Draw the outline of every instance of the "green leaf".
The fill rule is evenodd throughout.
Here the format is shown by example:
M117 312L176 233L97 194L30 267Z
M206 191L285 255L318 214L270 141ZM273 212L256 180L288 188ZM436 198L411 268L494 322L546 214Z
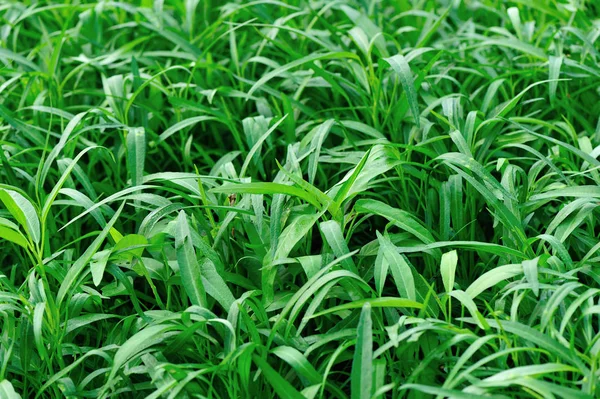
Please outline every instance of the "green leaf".
M510 321L501 321L486 319L486 320L491 327L502 330L509 333L514 334L522 339L533 343L555 355L569 362L575 366L585 375L589 374L589 369L579 357L578 352L565 346L548 336L531 327L518 322Z
M140 258L144 252L144 248L148 246L148 241L145 236L138 234L129 234L122 237L116 244L112 250L111 256L112 260L118 260L130 262L135 258Z
M202 116L192 117L181 121L173 125L164 131L159 137L156 143L150 145L156 146L160 143L168 138L177 132L188 127L204 121L215 120L217 118L213 117L204 115Z
M391 207L391 206L380 201L368 199L362 199L357 201L354 206L354 210L359 213L370 213L384 217L398 227L414 235L424 243L429 244L435 241L430 232L418 221L409 213L403 210Z
M418 384L403 384L400 389L403 390L415 390L421 392L425 394L434 395L439 395L445 397L456 399L480 399L482 395L466 393L462 391L442 388L440 388L433 386ZM491 395L486 395L485 398L496 399L507 399L503 396Z
M48 353L46 347L44 343L43 331L44 323L44 314L46 311L46 302L38 302L35 306L33 313L33 328L34 340L37 350L39 357L44 361L48 361Z
M523 273L523 267L519 264L511 264L497 267L485 273L475 280L466 290L465 293L473 299L486 290L494 286L500 282Z
M29 245L27 240L21 232L12 229L5 226L0 225L0 238L1 238L14 243L26 249L27 249Z
M578 372L578 370L574 367L558 363L546 363L542 364L530 365L517 367L507 370L502 371L484 379L477 385L484 386L494 386L495 381L503 384L512 380L517 380L524 377L535 376L543 376L544 374L553 375L554 373L567 372Z
M103 278L105 270L111 255L111 250L104 250L95 253L92 257L90 264L90 269L92 276L92 280L95 286L99 286Z
M460 301L462 305L466 308L477 323L479 327L487 331L490 327L477 308L476 304L471 297L461 290L454 290L448 294Z
M419 48L423 47L427 45L431 38L438 30L449 14L449 13L453 7L449 5L442 13L440 16L434 15L432 19L435 21L431 24L430 28L422 31L415 48Z
M540 258L537 257L531 260L523 260L522 265L524 274L527 279L527 281L531 284L533 292L537 296L539 295L540 285L538 277L538 263Z
M370 399L372 394L373 354L373 336L371 314L371 307L368 302L363 305L357 328L357 338L352 365L351 376L351 399Z
M322 205L321 208L327 208L332 215L337 218L341 217L339 206L326 194L313 185L304 180L303 178L294 173L291 173L282 166L277 162L278 167L281 172L301 189L311 196Z
M336 203L341 208L343 203L356 195L369 190L371 182L378 176L388 171L401 162L394 157L393 151L390 147L379 145L375 145L366 152L356 166L351 170L335 185L328 191L328 195L333 196Z
M308 232L322 215L322 212L317 214L301 215L291 221L291 222L278 237L278 244L274 254L268 256L263 260L262 279L262 289L265 295L265 299L266 303L270 303L274 295L274 285L277 272L277 267L272 263L285 259L300 240L304 239Z
M11 214L17 221L24 228L32 242L39 244L41 238L40 223L37 211L30 201L18 192L4 189L0 189L0 199Z
M266 360L255 354L251 356L254 362L260 369L271 386L274 390L281 398L298 399L305 399L303 395L298 392L293 386L268 364Z
M404 253L421 252L425 252L441 248L452 247L469 249L475 251L480 251L501 256L513 256L520 259L526 259L526 256L521 252L512 248L493 243L473 241L441 241L425 245L416 245L408 247L398 247L398 250Z
M414 81L408 62L404 56L399 54L385 59L396 73L398 76L405 93L417 127L420 128L420 115L419 111L417 93L414 86Z
M235 298L222 275L219 273L212 260L206 259L201 265L202 282L207 294L214 298L225 310L229 310L235 299Z
M332 249L335 255L339 257L344 255L350 252L344 237L339 223L335 221L331 220L329 221L321 222L319 226L327 242ZM345 258L342 262L343 267L357 274L357 270L352 258Z
M114 201L132 199L135 201L143 201L158 206L170 205L170 201L161 196L141 193L142 194L131 194L136 192L156 187L154 186L145 185L143 186L130 187L119 191L97 202L92 206L70 220L59 229L61 230L65 229L76 221L104 206L109 203Z
M379 27L364 13L358 11L343 3L340 8L356 26L362 30L367 35L369 42L372 42L377 48L383 57L388 57L387 45L385 38L380 27Z
M549 65L549 97L552 105L556 104L556 93L558 84L558 80L560 76L560 71L563 60L562 56L557 57L555 56L550 56L548 61Z
M273 78L281 75L287 71L304 64L313 62L318 60L337 59L342 59L347 58L359 61L359 58L356 54L348 52L329 52L322 54L312 54L295 60L287 64L277 68L270 72L265 74L252 86L248 92L248 96L251 96L254 92L260 88Z
M454 289L454 285L456 269L458 261L458 256L456 250L452 250L452 251L444 253L441 258L440 269L445 290L448 294Z
M205 289L202 282L201 271L192 242L191 234L186 215L183 210L179 212L177 219L177 225L175 233L175 244L177 256L177 261L181 276L181 282L190 301L194 305L206 307L206 298Z
M382 235L377 231L377 237L383 252L386 259L399 292L403 296L414 301L416 300L416 292L414 278L410 267L405 259L399 254L397 249L393 243L387 238Z
M379 131L371 126L359 121L351 120L341 120L337 122L346 128L354 130L376 139L385 139L385 136Z
M543 49L541 49L530 44L511 37L512 38L493 39L485 40L480 43L477 47L494 47L494 46L511 48L533 57L538 58L542 60L546 60L547 56Z
M136 128L129 128L127 135L127 164L130 178L132 182L132 186L137 186L142 184L146 153L146 137L144 128L140 127Z
M374 275L375 285L378 295L382 295L389 269L389 265L384 252L383 246L380 245L376 256L374 268Z
M17 63L34 71L40 71L40 67L24 57L5 48L0 48L0 57L4 60L11 60Z
M364 299L333 307L321 312L315 314L310 318L314 318L333 313L345 310L361 308L367 303L373 308L384 308L388 307L393 308L414 308L419 309L423 308L423 304L415 301L403 298L387 297L376 298Z
M334 123L334 119L330 119L317 126L314 130L314 135L312 135L312 139L308 150L310 153L309 157L308 172L308 181L310 184L314 184L314 182L321 153L321 149L323 142L329 133Z
M315 198L305 191L293 186L277 183L244 183L242 184L230 184L211 189L210 192L215 193L225 193L260 194L283 194L297 197L316 207L317 209L321 209L322 205Z
M280 119L268 129L258 138L246 157L240 171L240 177L245 177L247 169L255 155L259 153L261 147L264 142L277 128L287 117L287 115L285 115Z
M119 318L119 316L114 314L99 313L95 314L87 314L69 319L66 324L65 334L68 334L78 329L96 322L98 321L105 320L112 318Z
M88 112L81 112L73 117L69 122L63 132L57 145L53 147L47 158L46 158L42 167L38 173L38 187L42 188L50 169L50 168L71 137L71 135L75 129L81 122Z
M531 391L534 391L546 397L551 397L555 395L559 396L565 399L591 399L595 396L582 392L579 388L575 389L564 386L539 379L535 379L530 377L522 377L509 381L515 385L520 385ZM557 372L569 372L572 370L566 366L561 367L557 366L553 367L547 367L547 372L550 374L554 368ZM547 365L539 365L543 367ZM503 384L504 387L507 384Z
M124 201L111 219L92 243L78 259L71 266L68 270L61 284L57 294L56 303L58 307L61 304L65 298L74 288L75 281L79 276L82 271L96 253L104 241L123 210L125 203Z
M1 382L0 380L0 398L5 399L21 399L21 397L15 390L13 386L10 381L6 380L2 380Z
M175 329L175 326L167 324L160 324L147 327L132 336L120 346L115 355L113 363L108 376L106 384L102 388L99 397L103 397L116 381L115 378L120 369L129 361L144 350L158 344L166 339L174 333L168 333Z
M298 374L300 376L306 380L305 387L321 383L323 379L322 375L310 363L303 354L293 347L287 346L278 346L277 348L273 349L271 353L288 363Z
M276 251L273 257L274 261L286 258L299 241L303 239L316 222L322 215L322 213L318 213L314 214L303 214L292 220L292 222L284 229L279 238L279 243Z
M83 150L70 162L68 166L64 171L57 183L54 186L51 192L47 197L44 203L41 213L41 220L43 224L46 221L51 207L55 200L60 190L65 183L71 172L75 167L78 161L82 158L84 154L93 149L98 148L103 148L95 146L96 147L88 147Z

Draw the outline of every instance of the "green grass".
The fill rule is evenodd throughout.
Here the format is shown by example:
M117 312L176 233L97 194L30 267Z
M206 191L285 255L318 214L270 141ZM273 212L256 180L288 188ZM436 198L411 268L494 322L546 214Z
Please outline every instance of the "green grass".
M600 7L595 0L407 0L109 1L64 0L60 2L4 0L0 8L0 399L9 398L474 398L592 398L600 396L600 91Z

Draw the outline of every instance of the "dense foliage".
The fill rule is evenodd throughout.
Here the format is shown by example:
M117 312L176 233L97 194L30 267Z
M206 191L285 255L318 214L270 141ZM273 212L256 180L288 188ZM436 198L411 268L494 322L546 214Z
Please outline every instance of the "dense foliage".
M261 0L3 1L0 7L0 398L114 397L125 398L478 398L591 398L600 396L600 224L600 5L594 0Z

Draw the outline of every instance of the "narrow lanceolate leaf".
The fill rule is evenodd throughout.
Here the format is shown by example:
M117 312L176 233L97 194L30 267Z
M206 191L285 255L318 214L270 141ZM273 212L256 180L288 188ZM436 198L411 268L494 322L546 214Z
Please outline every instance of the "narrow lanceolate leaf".
M417 93L414 86L414 79L406 58L403 55L399 54L385 59L387 61L398 76L406 96L417 127L420 127L420 115L418 103Z
M362 199L357 201L354 208L357 212L364 213L370 213L384 217L402 229L414 235L424 243L429 244L435 241L430 232L418 221L410 213L376 200L366 199Z
M43 146L44 144L43 136L36 130L32 128L29 124L15 118L12 112L4 106L5 105L0 104L0 117L6 122L21 133L22 133L23 137L39 146Z
M304 238L310 229L311 229L322 214L323 213L315 213L317 214L301 215L290 222L290 223L281 234L279 238L279 243L276 251L274 255L274 260L278 260L287 257L298 242Z
M338 312L345 310L362 308L367 303L373 308L412 308L419 309L423 308L423 304L409 299L392 297L381 297L377 298L372 298L359 300L330 308L321 312L312 315L311 318L319 317L328 314Z
M352 365L351 376L351 399L370 399L372 393L373 349L373 337L371 313L371 307L369 303L365 303L362 308L361 314L359 320L357 330L357 338Z
M490 327L479 311L475 303L471 297L461 290L454 290L448 294L458 300L465 307L475 320L479 327L486 330L490 328Z
M34 71L40 71L40 67L32 62L26 58L9 50L5 48L0 48L0 57L4 60L9 60L13 61Z
M72 218L59 229L59 231L65 229L76 221L110 203L114 201L130 199L137 200L142 200L157 206L165 206L171 203L165 198L161 196L148 194L131 194L139 191L146 190L155 187L153 186L144 185L142 186L126 188L113 194L108 196L102 200L97 202L78 215Z
M441 242L436 242L426 245L415 245L408 247L399 247L399 250L405 253L420 252L425 252L433 250L431 249L436 249L449 247L462 248L476 250L497 255L508 256L508 255L513 256L519 259L525 259L526 257L523 253L512 248L492 243L473 241L439 241Z
M144 128L140 127L136 128L130 128L127 134L127 164L130 178L132 182L132 186L136 186L143 183L143 174L145 162L146 150L146 137Z
M309 215L302 215L292 220L288 226L281 233L278 238L278 244L274 253L265 257L263 261L264 265L262 269L262 288L266 302L270 303L274 296L274 287L277 269L272 263L283 260L288 257L290 253L300 240L304 239L322 214L322 213Z
M77 289L74 285L76 280L82 271L99 249L113 227L125 205L125 202L123 202L112 218L106 225L101 232L87 249L69 269L66 274L59 288L56 301L57 306L59 306L65 298L67 294L72 293L72 290Z
M560 75L560 71L563 60L562 56L557 57L555 56L550 56L548 61L549 65L549 95L551 103L554 104L556 103L556 93L558 85L558 80Z
M335 221L331 220L320 223L320 228L327 242L337 257L340 257L350 252L344 237L339 223ZM340 263L348 270L357 273L356 266L351 258L346 258Z
M201 265L202 281L207 294L214 298L226 310L230 308L235 299L230 289L223 278L219 273L214 264L208 257Z
M210 116L203 115L203 116L192 117L181 121L173 125L167 129L160 135L156 144L155 145L165 140L174 134L181 130L194 125L201 122L206 121L215 120L215 118ZM152 146L152 142L150 145Z
M516 367L511 369L500 372L482 380L482 386L491 386L495 383L498 382L502 383L507 381L529 376L541 376L545 374L552 375L550 374L561 372L577 372L578 370L574 367L558 363L545 363L536 365Z
M169 324L158 324L146 328L137 333L127 340L116 352L112 366L106 382L99 396L103 397L106 392L110 389L115 382L115 376L124 365L134 357L146 349L155 345L166 339L170 335L169 331L173 330L177 327Z
M9 380L3 380L1 381L0 382L0 398L7 399L21 399L21 395L18 394Z
M51 151L46 158L42 167L38 173L38 184L40 188L42 188L50 169L57 157L64 148L70 138L73 132L83 119L88 113L86 110L86 112L82 112L76 115L70 120L62 134L60 139L57 145L53 147Z
M19 184L17 180L16 175L11 164L10 163L4 151L2 149L0 152L0 162L4 171L6 175L6 181L9 185L13 186L17 186Z
M458 259L456 250L455 250L442 254L442 257L440 267L444 287L447 293L452 292L454 285L455 275Z
M540 285L538 277L538 266L539 256L531 260L525 260L522 262L523 270L525 276L529 283L531 284L533 292L537 296L539 295Z
M92 276L92 280L95 286L99 286L102 281L105 269L108 263L111 254L111 250L104 250L96 253L92 258L90 262L90 268Z
M192 242L190 229L188 224L187 217L184 211L180 211L177 220L177 226L175 234L175 243L178 263L181 276L181 281L189 299L191 304L206 307L206 298L205 289L202 282L201 271Z
M374 271L374 280L377 293L381 296L384 288L389 268L389 265L385 256L384 250L382 246L380 246L375 260Z
M261 147L264 142L277 128L287 117L287 115L285 115L275 123L269 128L257 139L255 143L250 150L241 168L240 177L245 177L247 169L253 159L256 161L260 159L259 155Z
M322 204L314 197L305 191L296 187L278 183L268 183L263 183L228 184L223 186L211 189L210 192L215 193L236 193L259 194L283 194L297 197L309 203L318 209L322 209Z
M339 188L335 194L334 201L338 203L338 206L342 206L341 205L348 195L353 185L362 171L369 158L372 149L369 149L363 156L360 161L349 176L345 181L342 180L343 184Z
M266 360L257 355L252 355L252 359L257 366L258 366L273 389L281 398L298 399L305 399L305 397L299 392L284 378L274 369L269 364Z
M405 384L400 388L403 390L410 390L420 392L425 394L434 395L439 395L443 397L461 399L476 399L481 398L481 395L469 393L466 393L460 390L447 389L429 385L417 384ZM485 395L486 398L497 399L506 399L506 396L492 395Z
M36 345L38 353L41 359L47 361L48 354L47 353L46 347L44 344L43 330L44 326L44 316L46 309L46 302L38 302L35 306L34 310L33 319L33 325L34 341Z
M381 28L369 18L366 14L355 9L343 3L340 8L356 26L362 30L368 38L368 41L372 43L380 52L381 56L386 57L389 55L385 38L382 34Z
M378 240L388 264L399 292L402 296L415 301L416 299L416 292L414 279L411 268L403 257L398 252L398 250L392 242L386 237L377 232Z
M56 198L60 190L70 175L70 174L75 167L77 163L87 152L91 150L100 147L88 147L83 150L70 162L68 166L64 171L60 178L54 186L51 192L47 197L44 203L41 213L41 221L45 222L48 216L50 209Z
M276 355L287 363L303 378L307 381L307 385L312 385L320 383L323 378L314 367L301 352L294 348L289 346L279 346L272 351L272 354Z
M292 69L304 64L320 60L335 59L359 59L356 54L348 52L329 52L322 54L312 54L293 61L287 64L277 68L270 72L265 74L252 86L248 92L248 96L250 96L270 80Z
M28 248L28 242L26 237L20 232L12 229L6 226L0 225L0 238L14 243L24 248Z
M374 184L376 178L401 163L395 156L391 147L380 145L375 145L367 151L355 168L351 170L335 185L326 193L333 198L340 208L346 200L347 201L354 196L369 190L369 186Z
M40 242L41 235L39 218L36 210L29 200L19 193L15 191L3 189L0 189L0 199L10 213L25 230L31 241L37 244Z
M74 317L68 320L66 324L66 328L65 333L69 333L98 321L104 320L112 318L119 318L119 316L114 314L98 313L100 314L87 314L82 316Z
M485 319L491 327L502 330L515 335L524 340L531 342L548 351L553 355L557 356L577 367L583 374L587 374L590 371L583 361L578 355L577 351L571 349L558 342L554 339L529 326L522 323L510 321L499 321L491 319Z
M522 265L517 265L511 264L497 267L483 274L468 287L465 292L473 299L486 290L494 286L500 282L523 273L523 269Z
M315 128L315 132L309 148L310 154L309 158L308 173L308 181L310 184L314 184L315 177L317 172L317 168L319 163L319 159L323 142L327 136L335 120L329 119Z

